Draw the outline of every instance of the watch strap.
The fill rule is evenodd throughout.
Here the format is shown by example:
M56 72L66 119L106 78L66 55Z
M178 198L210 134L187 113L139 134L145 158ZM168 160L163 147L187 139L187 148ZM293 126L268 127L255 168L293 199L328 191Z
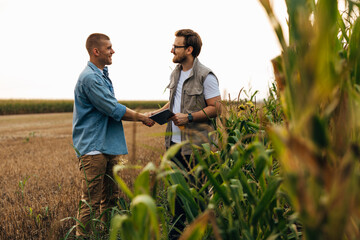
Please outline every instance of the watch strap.
M193 117L191 113L188 113L188 117L189 123L193 122Z

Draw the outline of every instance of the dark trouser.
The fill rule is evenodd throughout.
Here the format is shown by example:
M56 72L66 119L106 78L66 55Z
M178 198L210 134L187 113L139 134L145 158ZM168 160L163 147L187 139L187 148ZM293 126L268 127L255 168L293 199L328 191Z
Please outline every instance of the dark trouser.
M177 197L175 203L175 212L174 221L178 220L177 221L174 226L174 227L170 232L169 235L169 239L178 239L181 234L176 230L174 228L180 230L178 231L183 232L184 228L185 228L186 214L183 208L181 201L179 197ZM170 160L173 162L178 165L180 169L185 169L188 173L190 170L189 161L191 155L182 155L181 150ZM171 141L170 146L177 144Z
M76 235L80 236L83 235L90 230L90 221L91 219L99 216L99 213L103 213L107 209L116 206L116 202L118 198L119 190L116 183L110 178L108 176L113 177L112 169L119 162L120 156L101 154L96 155L84 155L79 160L79 164L81 180L81 205L77 217L80 222L86 226L84 230L77 222L76 231ZM107 222L107 213L102 216L102 221ZM93 208L91 210L85 201Z

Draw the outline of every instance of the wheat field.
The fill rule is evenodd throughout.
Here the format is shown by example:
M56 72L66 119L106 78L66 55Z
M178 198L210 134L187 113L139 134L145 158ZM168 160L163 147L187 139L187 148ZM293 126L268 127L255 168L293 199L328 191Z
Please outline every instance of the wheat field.
M61 221L65 218L76 216L77 208L80 198L79 194L80 183L78 173L78 161L72 146L71 136L72 132L72 113L55 113L51 114L37 114L0 116L0 239L62 239L68 230L76 223L72 220ZM158 163L164 151L164 134L165 126L156 125L151 128L146 127L140 123L123 122L129 153L126 158L129 164L143 165L150 161ZM122 176L130 186L137 173L128 171Z

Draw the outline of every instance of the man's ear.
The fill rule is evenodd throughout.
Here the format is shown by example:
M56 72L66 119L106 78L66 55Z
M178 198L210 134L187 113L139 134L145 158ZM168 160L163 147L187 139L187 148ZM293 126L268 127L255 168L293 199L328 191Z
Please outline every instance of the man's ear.
M98 48L93 48L93 50L92 51L94 56L99 56L99 52Z
M186 53L189 55L191 55L193 51L193 47L191 46L190 46L186 48Z

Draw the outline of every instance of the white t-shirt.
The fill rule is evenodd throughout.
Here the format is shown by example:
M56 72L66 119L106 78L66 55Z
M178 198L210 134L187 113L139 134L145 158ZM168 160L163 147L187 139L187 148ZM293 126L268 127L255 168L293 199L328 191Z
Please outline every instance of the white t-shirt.
M91 151L85 154L86 155L94 155L103 154L99 151L98 151L94 150L96 151Z
M210 73L205 79L204 82L204 97L206 100L217 96L220 96L220 92L217 79L214 75ZM172 111L176 114L176 113L180 113L181 107L181 97L182 89L184 81L188 78L190 74L192 69L191 69L187 71L181 71L178 84L174 98L174 103ZM181 132L179 128L172 121L172 136L171 141L176 143L180 143L181 141Z

